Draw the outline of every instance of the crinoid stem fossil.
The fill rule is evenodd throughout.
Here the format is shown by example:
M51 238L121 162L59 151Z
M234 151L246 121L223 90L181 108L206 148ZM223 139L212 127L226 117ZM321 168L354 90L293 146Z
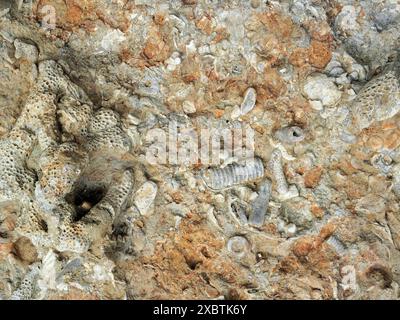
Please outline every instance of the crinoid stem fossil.
M243 183L260 178L264 175L264 167L262 162L260 158L256 158L252 159L247 159L243 161L227 165L226 167L222 168L211 168L206 170L202 172L202 177L204 181L209 188L217 190L227 188Z
M269 165L275 179L275 183L278 194L278 198L282 201L299 196L299 193L295 185L288 185L283 169L282 162L282 154L279 149L275 149L272 153Z

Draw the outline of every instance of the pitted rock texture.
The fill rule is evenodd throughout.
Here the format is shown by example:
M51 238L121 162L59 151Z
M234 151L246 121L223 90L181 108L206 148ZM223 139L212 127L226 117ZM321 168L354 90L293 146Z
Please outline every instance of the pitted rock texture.
M399 299L400 275L400 6L396 1L308 0L257 1L151 0L90 0L80 1L37 0L31 1L0 1L0 299ZM203 135L209 137L211 149L205 151L197 145ZM245 153L240 143L246 141L254 146L253 154ZM245 133L240 141L219 133L238 132ZM204 155L212 156L218 163L208 162ZM149 161L149 152L159 150Z

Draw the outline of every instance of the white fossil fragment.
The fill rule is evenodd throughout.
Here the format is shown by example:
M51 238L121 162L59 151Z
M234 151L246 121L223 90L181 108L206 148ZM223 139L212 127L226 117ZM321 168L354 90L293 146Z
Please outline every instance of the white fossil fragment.
M256 92L254 88L248 88L245 93L244 96L243 100L240 107L241 111L241 115L244 115L251 111L254 107L256 102Z
M278 196L281 201L296 197L300 194L299 193L295 185L288 185L283 169L282 162L282 154L279 149L275 149L272 154L269 164L269 167L271 170L275 179L276 189L278 193Z
M311 100L310 102L310 106L315 110L319 111L323 109L323 105L321 101L317 100Z
M157 194L158 187L155 183L151 181L146 181L139 189L135 194L134 199L135 197L135 204L138 209L140 213L140 214L145 215L148 213L151 206L152 205Z
M248 241L245 237L241 236L234 236L228 240L227 247L228 251L232 254L237 258L241 258L249 251L250 247L250 245Z
M333 247L333 248L339 255L343 255L346 251L346 249L344 245L337 237L333 236L331 236L326 242Z
M124 33L119 30L113 30L109 32L102 38L101 43L101 47L99 50L100 52L104 52L116 51L119 49L120 43L122 43L126 38L124 34Z
M196 112L196 107L193 102L189 101L184 101L182 105L183 111L187 114L191 114Z
M40 291L39 298L44 299L46 294L49 289L56 289L56 257L53 251L49 250L47 254L43 257L42 262L39 274L39 278L37 284Z
M34 266L25 276L22 281L18 288L13 292L11 297L10 300L28 300L32 299L33 296L36 288L39 271L39 270L38 266Z
M278 149L281 153L283 158L288 161L292 161L296 159L297 158L289 154L284 146L279 142L275 142L270 136L269 138L269 142L272 147Z
M254 225L261 226L263 225L271 194L271 187L272 189L271 183L269 180L265 180L260 186L258 191L259 193L257 197L252 203L252 210L249 216L249 223Z
M15 58L18 59L23 58L35 64L38 60L38 49L34 45L26 43L19 39L15 39L14 41L15 53Z
M294 236L296 234L297 228L295 224L291 223L286 226L286 232L288 236Z

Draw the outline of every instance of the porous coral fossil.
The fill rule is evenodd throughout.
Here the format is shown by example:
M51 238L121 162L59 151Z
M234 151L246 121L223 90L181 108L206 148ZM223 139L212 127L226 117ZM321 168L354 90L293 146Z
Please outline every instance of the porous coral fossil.
M35 173L27 168L25 160L32 150L35 143L35 137L33 133L28 130L16 128L12 130L7 137L0 141L0 201L12 200L21 196L21 193L28 195L33 189L35 178Z
M360 130L369 127L373 122L385 120L390 118L397 114L400 110L400 56L396 56L396 61L389 64L384 72L370 80L361 90L352 104L352 109L355 127Z
M130 142L121 128L121 122L118 114L109 109L101 109L94 113L84 92L65 76L61 67L55 61L44 61L39 66L39 79L30 96L21 114L9 136L1 141L2 146L0 153L3 165L0 176L2 201L17 199L22 202L17 224L16 231L31 238L34 243L42 245L54 245L61 251L67 250L81 252L85 251L93 241L104 236L131 194L133 185L133 175L131 169L121 160L126 165L117 165L118 161L116 157L130 150ZM86 166L91 160L101 172L95 173ZM60 130L71 135L63 138L68 141L61 143ZM80 203L76 202L76 198L67 196L75 192L80 194ZM93 195L89 191L97 193L95 203L81 203L85 201L92 201ZM102 151L114 153L114 160L106 156ZM97 183L97 189L87 183L91 179ZM62 97L62 109L57 110L60 97ZM27 169L27 162L32 164L32 169ZM83 209L78 206L94 206ZM62 128L58 127L58 120Z

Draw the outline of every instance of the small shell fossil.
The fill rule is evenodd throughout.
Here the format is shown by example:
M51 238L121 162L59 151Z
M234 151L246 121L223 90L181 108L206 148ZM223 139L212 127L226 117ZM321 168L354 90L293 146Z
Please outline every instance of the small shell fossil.
M276 131L275 133L275 137L279 140L284 143L289 143L291 144L302 141L305 138L303 130L300 127L296 126L287 126Z
M230 208L229 212L232 214L235 219L237 219L240 224L246 224L248 221L248 212L249 210L247 205L243 202L236 199L230 204Z
M377 153L372 156L370 161L371 161L372 166L373 166L379 170L384 173L388 173L390 170L392 166L392 159L389 155L385 154Z
M230 164L223 168L211 168L206 170L202 172L202 178L209 188L217 190L227 188L243 183L260 178L264 175L264 167L262 162L260 158L256 158L252 159L248 159L242 162Z
M248 241L245 237L241 236L234 236L228 240L227 247L228 251L238 258L242 258L250 248L250 245Z
M256 92L254 88L248 88L245 93L244 98L243 100L240 108L241 112L242 115L246 114L251 111L254 107L256 102Z

